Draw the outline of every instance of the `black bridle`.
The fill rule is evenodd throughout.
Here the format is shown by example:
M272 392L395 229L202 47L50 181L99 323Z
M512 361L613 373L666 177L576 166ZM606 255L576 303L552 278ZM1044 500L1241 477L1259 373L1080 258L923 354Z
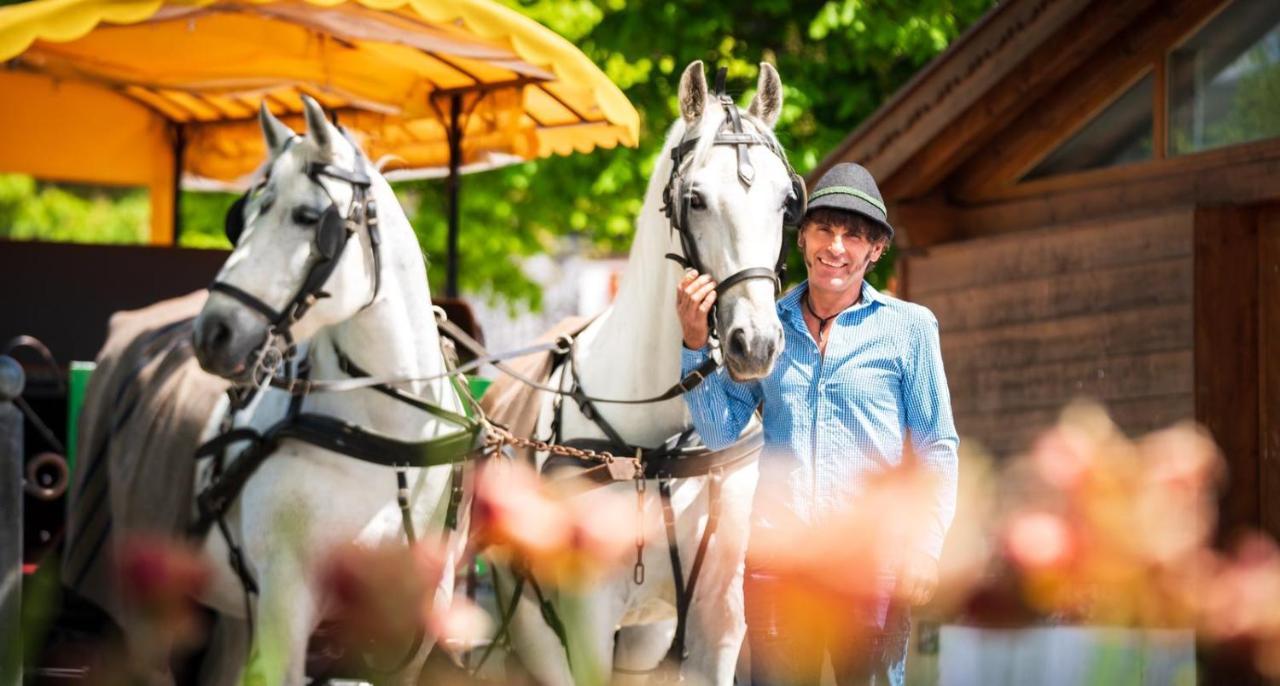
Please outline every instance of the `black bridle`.
M737 158L737 177L748 190L754 179L755 169L750 160L749 147L764 146L779 158L785 166L791 179L792 189L784 209L783 226L796 227L803 217L806 205L806 189L804 181L792 168L785 153L772 136L744 130L740 113L732 98L725 91L726 68L720 68L717 73L713 96L726 113L724 123L711 144L734 146ZM672 171L663 193L663 212L669 218L672 229L679 235L684 255L669 253L665 256L687 269L691 268L701 273L707 273L706 265L700 258L689 222L689 212L692 207L694 192L685 181L688 163L701 138L697 136L683 140L671 150ZM780 293L787 255L787 242L784 234L774 267L747 267L721 280L715 288L718 297L735 285L753 279L767 279L774 284L775 294ZM714 309L708 313L709 323L714 315Z
M227 295L264 316L269 326L266 336L254 355L253 383L257 385L270 381L276 371L297 355L291 329L315 303L329 295L323 288L335 269L351 237L362 227L368 232L373 264L373 291L366 308L375 301L380 290L381 274L380 239L376 203L370 191L371 179L358 169L347 170L323 162L309 162L305 174L329 197L329 204L315 221L315 235L309 269L298 290L288 303L278 310L252 294L233 284L214 280L208 290ZM234 203L226 215L225 226L228 239L235 245L243 232L247 203L268 188L270 173ZM322 176L347 182L352 188L352 199L344 218L333 197L321 181ZM295 136L285 144L285 152L297 141ZM276 344L277 339L284 341L283 352ZM357 151L357 162L362 158Z

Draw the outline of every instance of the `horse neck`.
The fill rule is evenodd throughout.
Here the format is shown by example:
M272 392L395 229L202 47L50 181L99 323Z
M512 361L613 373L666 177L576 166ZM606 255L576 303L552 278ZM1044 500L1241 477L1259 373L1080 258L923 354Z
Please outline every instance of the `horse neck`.
M313 340L313 378L333 379L345 377L333 352L335 345L371 376L421 377L441 374L445 369L421 251L415 236L388 184L371 173L375 180L375 192L382 235L381 256L381 284L377 300L350 319L319 332ZM440 422L420 411L371 389L337 394L317 400L340 407L344 418L356 412L362 425L401 438L424 438L457 428ZM461 413L461 403L446 379L400 385L405 390L449 410ZM354 239L347 249L360 249L372 270L372 257L363 233L358 244Z
M664 256L670 252L680 252L667 219L661 210L663 189L670 172L669 156L664 154L654 171L637 224L636 238L615 301L580 339L577 361L584 388L589 394L601 397L641 398L654 396L666 390L679 379L682 334L675 308L675 287L683 271ZM602 404L599 409L627 441L649 445L662 441L687 426L688 416L683 401L678 398L661 403L634 406Z

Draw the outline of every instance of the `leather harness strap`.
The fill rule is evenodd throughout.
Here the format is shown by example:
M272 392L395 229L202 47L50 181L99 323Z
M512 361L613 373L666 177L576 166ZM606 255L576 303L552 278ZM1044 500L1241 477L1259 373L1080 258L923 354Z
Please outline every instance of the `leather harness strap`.
M432 414L461 426L458 431L423 441L404 441L366 430L347 421L330 416L300 411L302 395L291 398L291 411L286 417L262 432L249 428L238 428L217 436L199 447L196 452L197 459L218 454L235 443L249 441L250 445L226 468L222 474L198 495L199 515L190 532L198 537L206 533L214 517L221 516L238 495L249 478L283 440L296 440L380 466L423 468L457 464L467 460L483 447L483 423L439 408ZM391 397L404 401L400 389L389 389ZM419 408L423 400L412 405Z
M763 432L756 428L725 448L713 451L703 446L689 445L690 437L687 432L675 435L662 446L652 449L638 448L638 458L615 457L615 461L623 462L638 459L643 465L644 477L648 479L675 479L705 476L715 471L728 470L759 453L763 446ZM614 478L603 479L609 472L597 463L563 455L551 455L544 464L544 472L564 466L583 468L589 471L594 470L592 479L604 484L630 479L626 477L619 478L624 470L616 470ZM637 448L600 439L578 438L561 441L561 445L617 455L637 454Z
M677 651L679 661L685 658L683 642L676 640L680 638L688 613L688 598L686 591L683 569L680 559L674 512L671 502L671 481L667 479L659 479L659 488L662 514L667 541L677 605L677 631L668 655Z
M451 338L468 349L473 354L483 357L505 374L530 388L558 396L573 396L573 392L537 382L500 361L501 356L492 354L481 344L464 331L451 322L444 320L439 323L439 328ZM710 355L704 362L663 392L655 396L637 399L603 398L580 392L578 397L594 403L634 405L653 404L679 397L697 387L708 376L715 371L719 364ZM569 337L568 357L572 357L576 338ZM537 346L538 349L545 350L545 346Z

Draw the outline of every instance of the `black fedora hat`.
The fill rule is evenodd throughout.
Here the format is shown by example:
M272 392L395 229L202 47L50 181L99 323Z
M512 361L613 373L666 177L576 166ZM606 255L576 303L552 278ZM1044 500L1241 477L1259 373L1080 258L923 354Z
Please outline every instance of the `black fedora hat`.
M834 208L859 214L883 226L892 240L894 230L888 220L886 207L875 181L870 172L859 164L853 163L842 163L833 167L822 176L813 190L809 193L806 214L818 208Z

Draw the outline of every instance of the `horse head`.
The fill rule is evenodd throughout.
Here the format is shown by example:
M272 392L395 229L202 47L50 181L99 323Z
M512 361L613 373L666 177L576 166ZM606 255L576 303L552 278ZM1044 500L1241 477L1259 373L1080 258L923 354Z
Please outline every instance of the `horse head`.
M227 229L234 248L214 281L209 298L195 323L194 344L197 358L205 370L231 380L244 381L263 371L264 358L278 359L293 343L306 341L319 330L350 319L374 301L379 287L378 232L371 177L377 174L357 147L336 127L326 120L323 110L313 99L303 96L307 133L300 137L262 106L259 117L268 153L264 176L228 212Z
M762 62L756 95L746 111L741 110L724 94L720 83L714 93L708 90L702 63L696 60L685 69L678 88L684 133L677 124L672 174L666 194L667 210L681 242L685 260L700 272L709 273L719 284L713 325L723 345L723 358L731 376L738 381L767 376L783 346L782 328L774 306L780 285L784 223L796 221L803 212L804 182L794 173L772 131L782 108L782 83L775 68Z

